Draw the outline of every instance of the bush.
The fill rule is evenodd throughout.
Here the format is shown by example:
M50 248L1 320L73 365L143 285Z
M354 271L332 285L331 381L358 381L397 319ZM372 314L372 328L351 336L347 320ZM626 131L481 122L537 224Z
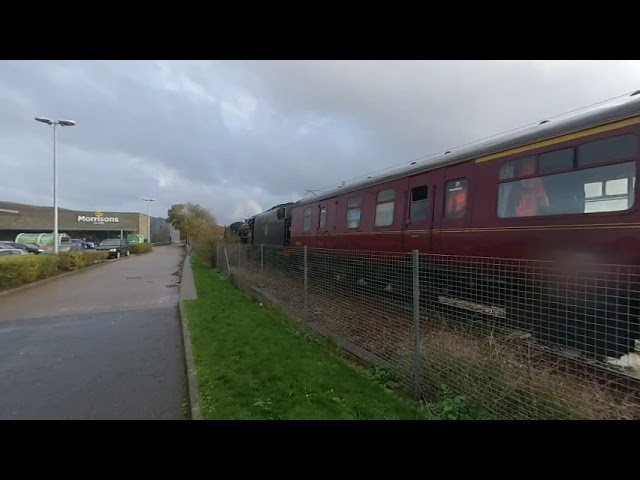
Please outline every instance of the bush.
M29 283L49 276L57 273L58 269L57 259L55 256L41 255L37 256L33 255L26 255L22 256L13 256L0 258L0 287L4 287L17 286L25 283Z
M214 238L199 239L192 249L211 267L215 269L217 260L217 250L218 240Z
M148 243L143 243L139 244L131 244L130 247L130 252L133 254L139 254L148 252L152 250L152 244Z
M50 276L55 275L59 270L59 259L54 255L41 255L43 254L35 256L31 255L27 257L36 260L37 267L36 280L46 278Z
M217 252L219 243L223 237L223 230L216 224L203 224L194 232L192 245L193 249L210 267L215 268L217 263Z
M27 255L4 257L0 258L0 288L17 286L36 281L55 275L61 272L80 269L96 263L99 263L107 259L107 254L103 252L67 252L57 255L51 254Z
M87 266L107 260L108 256L107 252L99 252L95 251L89 252L73 251L75 252L65 252L58 255L58 269L62 271L71 271L87 267Z

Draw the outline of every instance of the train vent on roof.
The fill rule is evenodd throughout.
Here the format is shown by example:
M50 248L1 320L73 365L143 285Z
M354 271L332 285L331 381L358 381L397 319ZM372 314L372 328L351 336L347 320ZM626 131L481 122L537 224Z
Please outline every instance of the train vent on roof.
M549 120L544 120L540 122L539 121L539 125L546 124L544 123L549 123Z
M630 97L640 94L640 90L638 90L634 91L634 92L630 94Z
M450 150L446 150L448 151L444 152L444 155L446 155L452 152Z

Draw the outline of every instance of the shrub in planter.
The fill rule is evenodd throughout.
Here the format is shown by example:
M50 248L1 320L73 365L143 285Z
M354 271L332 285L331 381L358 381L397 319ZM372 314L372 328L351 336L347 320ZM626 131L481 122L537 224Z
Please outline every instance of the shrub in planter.
M43 279L56 274L58 271L58 259L53 255L22 255L0 258L0 287L8 287L17 286Z
M75 251L71 252L65 252L58 255L58 268L62 271L71 271L80 269L96 263L99 263L106 260L109 255L105 252L99 252L91 251L87 252L83 251Z
M65 252L58 255L50 254L12 256L0 257L0 288L17 286L36 281L55 275L61 272L76 270L107 260L108 254L104 252L89 251L87 252Z
M130 252L133 254L138 254L148 252L152 250L152 245L148 243L142 243L140 244L130 244Z

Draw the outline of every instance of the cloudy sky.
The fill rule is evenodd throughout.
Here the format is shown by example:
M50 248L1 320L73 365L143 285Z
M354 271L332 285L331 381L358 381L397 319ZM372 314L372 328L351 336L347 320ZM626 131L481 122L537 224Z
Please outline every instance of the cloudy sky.
M52 128L34 121L35 116L76 120L77 126L58 131L59 206L88 211L146 211L142 197L153 197L152 215L162 217L173 203L194 202L209 208L225 225L282 202L298 200L309 190L328 189L347 180L575 109L640 88L640 61L1 61L0 66L0 200L52 205Z

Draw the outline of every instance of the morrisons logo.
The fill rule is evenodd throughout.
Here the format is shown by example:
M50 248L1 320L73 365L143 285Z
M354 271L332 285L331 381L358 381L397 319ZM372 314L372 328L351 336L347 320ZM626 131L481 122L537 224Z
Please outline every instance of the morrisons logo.
M114 223L119 223L119 217L105 217L103 212L97 212L92 216L78 215L77 220L79 222L91 223L95 224Z

